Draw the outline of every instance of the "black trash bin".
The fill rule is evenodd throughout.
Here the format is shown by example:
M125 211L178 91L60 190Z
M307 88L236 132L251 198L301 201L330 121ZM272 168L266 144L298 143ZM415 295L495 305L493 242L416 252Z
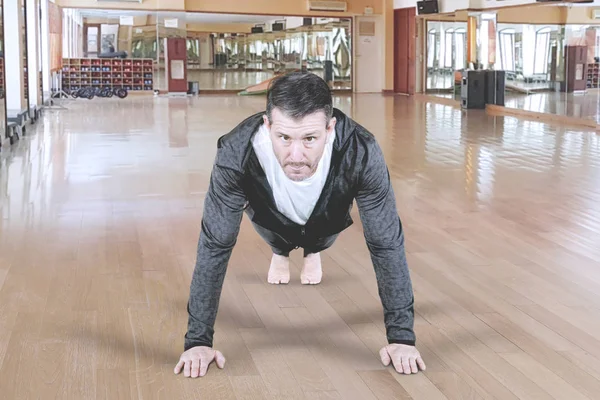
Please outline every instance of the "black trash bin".
M188 90L187 94L194 95L198 95L199 93L199 82L195 81L188 81Z
M486 104L486 71L480 70L468 70L463 72L461 83L461 107L467 109L484 109Z
M488 70L490 71L486 71L486 103L489 104L504 106L505 104L505 88L506 72L504 71Z

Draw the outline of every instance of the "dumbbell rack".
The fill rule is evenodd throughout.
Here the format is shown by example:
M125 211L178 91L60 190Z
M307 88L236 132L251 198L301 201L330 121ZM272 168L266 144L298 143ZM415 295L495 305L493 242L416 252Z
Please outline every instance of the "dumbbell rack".
M86 58L70 58L63 59L62 76L62 87L67 92L87 87L110 88L124 88L129 92L152 93L154 88L153 67L153 59L108 59Z

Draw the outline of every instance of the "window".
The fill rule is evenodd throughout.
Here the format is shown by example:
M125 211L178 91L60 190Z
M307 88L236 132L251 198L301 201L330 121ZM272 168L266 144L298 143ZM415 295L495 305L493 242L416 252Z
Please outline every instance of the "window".
M534 59L534 74L546 74L548 71L548 61L550 50L550 36L551 30L547 27L541 29L536 32L535 49L536 49Z
M427 53L428 51L427 60L427 67L432 68L434 67L435 58L436 50L436 31L435 29L431 29L428 33L427 44Z
M500 55L500 59L501 69L512 72L516 71L515 64L515 29L504 29L499 32Z
M460 28L455 31L455 69L458 70L464 69L466 65L466 31L464 28Z
M443 67L448 68L452 68L453 64L452 60L453 52L453 47L454 29L449 29L445 31L444 38L444 58Z

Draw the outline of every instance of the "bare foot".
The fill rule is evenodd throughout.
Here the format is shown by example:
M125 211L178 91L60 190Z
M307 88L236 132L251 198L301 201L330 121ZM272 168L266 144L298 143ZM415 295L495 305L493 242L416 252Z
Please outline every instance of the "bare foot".
M301 283L306 285L307 284L315 285L320 283L322 278L322 270L320 253L310 254L304 258L304 265L301 272Z
M290 280L289 262L289 258L275 254L274 253L272 259L268 275L268 283L273 284L288 284Z

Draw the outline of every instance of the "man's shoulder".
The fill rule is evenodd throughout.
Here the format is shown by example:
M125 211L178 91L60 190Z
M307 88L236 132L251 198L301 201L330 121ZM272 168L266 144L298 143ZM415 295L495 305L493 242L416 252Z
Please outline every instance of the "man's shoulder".
M355 166L358 170L371 169L375 166L379 168L386 163L383 155L383 151L374 133L348 116L340 112L336 117L341 119L343 125L339 127L344 138L343 142L340 142L339 148L345 158L351 160L351 164Z
M334 116L337 120L336 129L336 135L339 141L339 147L343 148L349 141L353 141L357 143L358 147L369 147L376 142L375 136L366 128L357 122L349 116L337 108L334 111Z
M241 172L244 168L248 153L252 144L252 139L254 135L263 123L263 117L264 112L260 112L252 115L246 118L230 131L218 139L217 144L217 151L216 164L222 167L236 170Z
M231 130L219 138L217 144L217 148L238 147L239 143L250 141L253 135L260 126L262 125L264 112L259 112L246 118Z

